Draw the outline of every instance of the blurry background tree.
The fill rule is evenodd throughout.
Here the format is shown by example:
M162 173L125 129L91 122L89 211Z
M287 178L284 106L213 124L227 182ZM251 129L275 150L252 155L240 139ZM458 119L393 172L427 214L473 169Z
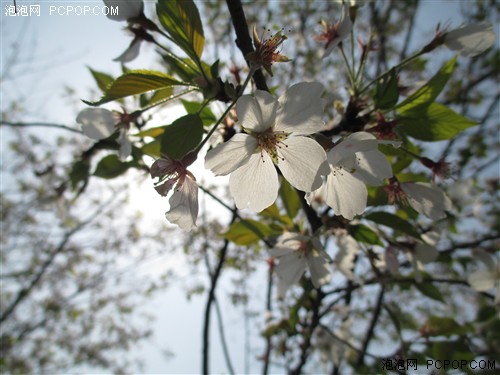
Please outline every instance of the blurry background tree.
M101 103L133 94L141 94L131 107L141 116L158 103L177 104L178 82L200 92L186 96L183 106L190 115L200 115L204 126L215 124L235 92L249 71L244 56L253 50L250 28L255 25L259 36L267 37L283 28L288 38L279 48L293 61L273 66L273 78L258 69L253 78L254 87L279 92L299 81L319 81L327 87L326 130L316 138L332 144L331 137L368 129L375 124L396 133L404 142L403 150L381 146L399 182L435 182L452 198L453 208L443 220L429 221L407 206L388 208L387 187L368 187L368 210L354 221L345 220L330 209L309 207L302 196L283 182L278 202L255 216L234 209L228 193L199 179L200 190L227 211L227 217L201 206L197 228L187 234L177 234L193 269L189 293L207 293L203 339L203 373L209 373L211 312L214 305L217 319L222 321L217 292L223 272L234 276L229 293L235 305L242 305L252 325L260 328L261 345L246 354L258 357L262 369L245 362L244 372L332 373L387 373L392 360L414 359L424 366L427 360L498 360L500 356L499 228L498 44L478 56L451 61L452 53L443 47L418 57L400 69L399 64L435 38L436 26L419 24L428 1L392 1L350 2L349 13L357 33L343 41L348 62L366 52L363 82L373 82L377 88L353 93L351 78L338 49L321 61L324 44L313 38L321 33L321 18L332 24L341 18L341 5L328 1L198 1L204 33L204 61L195 67L199 48L193 40L178 42L180 32L159 9L160 23L189 57L179 61L171 51L181 54L169 41L167 52L157 41L161 36L155 28L141 20L128 22L135 41L157 45L162 62L176 83L148 87L158 89L156 97L140 93L150 90L112 91L113 78L96 70L92 74L105 96ZM149 119L133 119L140 131L129 159L122 163L115 155L118 144L112 136L86 148L68 133L56 139L57 149L3 113L2 125L16 126L8 156L2 154L3 178L10 188L2 190L2 367L9 373L58 370L84 363L119 371L126 370L126 364L116 360L115 349L126 349L149 332L128 325L138 299L163 286L165 279L136 282L122 271L156 251L167 236L160 226L142 234L135 217L123 217L119 191L128 191L113 179L125 185L130 178L147 179L148 164L165 150L166 127L150 127ZM285 299L276 301L274 280L277 261L262 250L273 247L283 231L320 232L326 251L333 257L333 281L317 290L306 275ZM450 137L432 138L396 110L398 104L437 73L437 79L427 85L441 94L438 102L479 124ZM498 26L499 5L494 1L459 2L464 19L470 22L486 21ZM263 268L268 274L267 290L257 296L249 294L249 284ZM231 120L225 120L217 135L226 142L237 130ZM193 9L177 25L196 24ZM228 372L234 372L229 349L225 347ZM176 1L160 1L160 8L175 5ZM209 284L202 275L200 267L209 272ZM459 26L454 20L439 31ZM393 73L377 79L394 66ZM260 314L265 305L265 322ZM424 109L418 115L426 121Z

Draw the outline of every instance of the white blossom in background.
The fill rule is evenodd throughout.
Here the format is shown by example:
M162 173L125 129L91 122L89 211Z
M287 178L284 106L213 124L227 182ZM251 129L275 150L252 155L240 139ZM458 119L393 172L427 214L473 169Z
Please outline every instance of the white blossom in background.
M109 8L110 12L106 16L110 19L116 21L126 21L138 17L143 13L144 9L144 5L143 0L103 0L104 4ZM118 14L112 14L111 9L115 10L116 9L118 10Z
M112 60L114 61L123 64L127 63L133 60L139 56L142 39L137 37L132 40L132 41L128 48L119 56Z
M308 270L314 287L318 288L327 283L331 280L330 257L324 250L319 240L315 237L311 237L295 233L286 232L278 238L278 241L274 248L269 251L271 256L278 258L279 262L275 269L275 271L279 279L278 286L278 295L281 299L285 297L286 292L290 286L298 282L307 268Z
M355 258L361 249L358 243L352 236L348 234L346 230L341 229L336 231L335 234L338 251L335 257L334 261L336 268L340 270L348 279L354 281L356 278L353 272L354 266L354 262Z
M336 215L340 215L351 221L355 216L364 212L367 201L367 190L365 184L377 186L382 184L384 179L392 177L392 169L384 154L377 150L380 143L387 143L399 146L400 142L392 141L379 141L372 134L365 132L355 132L328 151L327 156L330 172L322 186L313 192L306 194L306 198L310 204L315 201L322 201L332 208Z
M450 50L459 52L462 55L472 57L481 54L494 44L496 37L492 25L487 22L478 22L462 26L443 34L444 43Z
M346 343L352 338L351 325L352 327L352 319L348 318L347 320L343 321L339 328L333 333L321 326L316 330L315 347L320 351L320 360L325 363L333 363L337 366L339 366L341 362L345 357L345 352L347 347Z
M205 167L218 176L230 174L230 191L239 209L248 208L253 211L259 212L271 205L278 197L279 181L275 165L279 168L285 178L294 187L307 193L321 186L322 180L321 176L328 173L325 151L316 141L306 136L325 129L322 118L324 104L321 98L324 89L321 84L304 82L292 86L277 100L268 92L257 90L254 97L247 95L240 97L236 104L238 122L245 132L233 136L229 141L218 146L208 152L205 159Z
M403 204L408 204L415 210L433 220L439 220L446 217L446 212L452 210L452 205L451 201L444 192L444 191L437 186L422 182L407 182L401 183L394 178L392 178L389 185L383 188L388 194L388 199L390 204L398 201Z
M168 221L179 226L182 230L189 231L195 227L198 214L198 189L195 177L186 167L182 161L173 160L164 156L153 163L150 170L152 179L158 177L159 180L155 187L158 193L163 196L167 196L170 191L173 191L169 200L170 208L165 215Z
M408 259L412 265L415 273L415 278L417 282L422 282L422 277L421 272L424 268L424 264L430 263L436 260L439 254L436 245L438 241L440 236L437 232L431 232L421 235L423 241L417 242L412 249L405 252Z
M475 271L469 274L468 278L468 282L471 286L471 287L480 292L485 292L492 289L495 289L495 304L500 307L500 260L495 256L482 250L474 250L473 256L482 262L486 267Z
M76 119L77 123L81 124L82 132L88 137L95 140L100 140L108 138L116 132L116 131L120 131L117 140L119 144L119 156L121 160L125 160L132 152L132 145L127 135L129 124L122 122L119 114L103 108L84 108L78 115Z
M345 2L342 6L342 12L340 20L333 25L332 25L322 19L321 23L323 30L322 34L314 38L318 41L325 43L324 48L323 58L328 57L336 46L337 46L350 35L353 25L349 15L349 4Z

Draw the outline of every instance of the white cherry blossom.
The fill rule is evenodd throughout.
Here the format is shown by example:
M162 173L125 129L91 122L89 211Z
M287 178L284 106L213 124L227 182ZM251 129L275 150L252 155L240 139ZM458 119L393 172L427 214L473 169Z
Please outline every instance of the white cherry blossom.
M444 44L451 50L459 52L461 55L473 57L482 53L492 46L495 40L496 36L494 31L492 25L487 22L476 22L458 28L445 33L444 36Z
M351 220L357 215L363 213L366 207L367 199L367 190L365 184L376 185L382 184L383 180L392 176L392 169L384 154L378 151L378 143L389 143L397 146L400 142L390 141L379 141L372 134L365 132L358 132L352 134L331 149L327 154L330 171L325 182L319 189L306 195L307 202L322 201L334 209L335 214Z
M315 237L311 237L295 233L286 232L278 238L278 241L274 248L269 251L272 256L278 258L279 262L276 267L275 271L279 279L278 288L278 296L283 299L287 290L290 286L298 282L306 269L308 268L313 286L318 288L327 283L331 280L331 270L329 264L332 260L324 250L319 240Z
M450 211L452 207L451 201L446 195L443 190L436 186L422 182L408 182L406 183L401 183L401 188L406 195L407 200L411 207L417 211L425 215L433 220L439 220L446 217L446 211Z
M353 272L354 264L354 259L361 249L357 241L343 229L337 230L335 234L338 251L335 257L334 262L339 270L350 280L355 280L355 276Z
M324 104L321 98L324 88L320 83L302 83L292 86L277 100L268 92L257 90L254 97L247 95L240 97L235 105L239 123L245 132L234 136L227 142L218 146L207 153L204 166L218 176L230 174L230 191L239 209L247 208L258 213L272 204L278 198L279 180L275 164L292 186L302 191L309 192L318 188L322 182L321 176L328 173L325 151L316 141L306 136L324 129L322 117Z
M152 179L158 177L159 180L155 187L158 193L163 196L167 196L170 191L174 191L169 200L170 208L165 215L168 221L177 225L184 230L189 231L195 227L198 213L198 188L194 175L186 169L186 163L182 161L173 160L164 156L153 163L150 170Z
M103 0L104 4L109 8L109 12L106 16L110 19L116 21L126 21L133 18L139 17L143 13L144 9L144 5L143 0ZM117 14L111 11L113 10L117 10Z
M79 113L76 119L77 123L81 124L83 133L88 137L95 140L100 140L108 138L117 131L119 132L117 140L120 146L119 149L119 156L121 160L125 160L132 152L132 145L127 136L128 128L129 125L122 122L119 114L113 112L103 108L86 108Z
M325 49L322 57L324 58L330 55L333 50L337 46L350 35L353 25L349 13L349 4L345 2L342 6L342 12L340 20L333 25L332 25L325 21L321 21L321 25L323 26L323 33L315 38L318 41L325 43Z
M481 250L476 250L473 255L483 263L487 267L485 268L479 269L469 274L468 278L468 282L471 286L473 288L478 291L483 292L487 291L491 289L495 289L495 304L500 307L500 262L496 256Z

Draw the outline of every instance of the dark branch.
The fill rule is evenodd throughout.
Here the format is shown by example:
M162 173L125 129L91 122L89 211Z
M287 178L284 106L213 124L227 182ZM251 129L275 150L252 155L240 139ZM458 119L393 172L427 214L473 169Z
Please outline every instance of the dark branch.
M236 44L242 53L244 57L255 50L254 49L250 35L248 30L248 26L243 8L240 0L226 0L226 2L236 34ZM253 79L257 88L257 89L269 91L265 78L261 69L254 72Z
M362 348L357 361L356 367L358 368L363 365L364 359L366 353L370 342L373 337L374 333L380 314L382 308L385 291L385 284L381 284L381 289L378 296L373 315L371 322L363 343Z
M3 125L13 127L46 127L62 129L72 132L80 134L84 134L80 130L61 124L46 123L40 122L27 123L21 122L16 122L2 121L1 123L2 127Z

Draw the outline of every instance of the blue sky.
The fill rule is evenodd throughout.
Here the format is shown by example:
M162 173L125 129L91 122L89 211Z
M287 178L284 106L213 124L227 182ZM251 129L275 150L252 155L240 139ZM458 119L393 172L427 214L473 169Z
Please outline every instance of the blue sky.
M88 98L90 89L95 89L94 82L86 66L118 76L121 70L119 64L111 60L123 52L130 42L130 36L123 31L124 23L113 22L103 15L72 15L50 14L51 6L63 7L89 5L103 6L101 1L29 1L17 0L18 5L40 5L40 16L10 17L5 14L6 7L13 2L2 0L1 51L2 72L9 68L7 79L2 84L2 111L11 99L20 98L26 99L28 103L26 121L34 120L47 121L75 126L74 120L77 112L86 106L74 98ZM143 346L140 352L135 353L146 361L146 373L198 373L201 368L201 330L205 296L195 297L188 302L181 284L168 289L165 294L151 302L151 307L157 316L156 334L152 342ZM417 33L431 37L437 23L450 21L452 26L458 26L461 21L458 15L459 1L424 1L425 6L417 24ZM243 371L244 345L244 323L242 309L230 307L223 297L225 291L222 287L220 295L227 327L227 332L234 363L237 371ZM212 322L213 333L211 365L214 373L226 372L215 327L215 318ZM142 56L131 64L129 68L154 68L155 64L151 62L152 48L144 44ZM152 200L148 212L162 216L167 202ZM261 316L251 322L253 329L252 339L256 344L258 335L255 324L263 322ZM167 361L161 354L161 349L167 349L174 352L175 357ZM16 45L18 49L16 64L10 68L9 60ZM71 101L65 93L68 86L76 92ZM146 15L153 12L153 2L147 2ZM254 360L252 368L255 372L261 368ZM259 306L263 306L263 301L254 301ZM231 275L227 275L223 281L228 282ZM252 359L259 353L251 353ZM259 289L258 283L251 288Z

